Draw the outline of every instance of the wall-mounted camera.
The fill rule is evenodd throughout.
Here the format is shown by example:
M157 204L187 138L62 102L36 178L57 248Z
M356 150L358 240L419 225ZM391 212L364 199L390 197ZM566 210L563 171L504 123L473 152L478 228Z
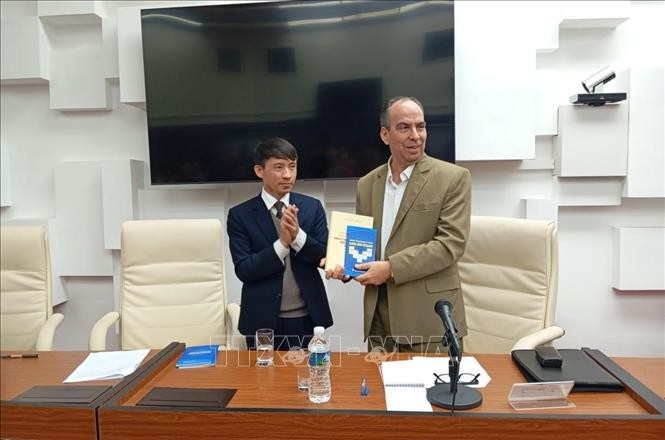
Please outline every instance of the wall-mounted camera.
M619 102L625 100L627 96L626 92L614 93L602 93L602 86L617 77L615 73L609 66L605 66L597 72L593 74L586 79L582 81L582 85L587 94L577 94L570 97L570 102L574 104L584 104L592 106L601 106L606 104ZM599 93L596 93L596 88L600 88Z
M600 70L589 77L583 81L582 80L582 85L585 91L589 93L595 93L597 87L602 86L616 77L615 72L608 67L610 66L606 66ZM602 88L598 91L602 92Z

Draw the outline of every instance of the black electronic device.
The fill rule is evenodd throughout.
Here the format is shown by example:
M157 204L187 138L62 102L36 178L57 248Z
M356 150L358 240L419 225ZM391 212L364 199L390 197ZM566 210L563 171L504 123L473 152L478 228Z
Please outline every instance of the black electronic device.
M619 92L617 93L585 93L572 95L570 98L570 102L573 104L583 104L593 106L601 106L610 103L615 103L623 101L627 99L627 93L623 92Z
M575 384L572 392L590 391L595 392L619 392L623 390L623 384L603 368L586 353L582 350L576 349L558 349L562 359L561 368L545 368L538 361L535 349L524 349L522 350L513 350L511 354L513 359L526 378L530 382L555 382L573 380Z
M275 136L285 138L298 149L298 176L299 180L356 178L387 162L389 151L380 139L379 113L384 102L395 95L414 96L423 103L427 127L427 155L451 162L455 162L454 1L322 1L262 2L141 9L141 21L148 132L150 181L154 185L256 181L252 152L260 140Z
M556 348L551 346L540 346L536 348L536 358L541 366L545 368L561 368L562 364L562 358L560 354Z

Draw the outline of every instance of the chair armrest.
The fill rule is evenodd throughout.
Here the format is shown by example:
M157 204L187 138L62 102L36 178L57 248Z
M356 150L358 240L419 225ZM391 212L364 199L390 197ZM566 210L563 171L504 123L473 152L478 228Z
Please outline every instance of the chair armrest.
M106 335L109 328L118 320L120 316L118 312L113 311L106 314L94 324L91 330L89 344L89 351L102 351L106 350Z
M533 349L538 346L545 344L550 343L554 340L559 338L565 334L565 332L561 327L555 326L551 326L521 338L512 347L511 351L521 349Z
M55 331L56 329L64 319L64 315L60 313L53 313L47 320L41 328L38 334L36 342L36 351L51 351L53 348L53 343Z
M239 332L238 327L240 311L240 306L234 302L227 305L226 309L229 319L229 329L227 338L228 342L227 345L229 349L242 350L246 350L247 348L245 337Z

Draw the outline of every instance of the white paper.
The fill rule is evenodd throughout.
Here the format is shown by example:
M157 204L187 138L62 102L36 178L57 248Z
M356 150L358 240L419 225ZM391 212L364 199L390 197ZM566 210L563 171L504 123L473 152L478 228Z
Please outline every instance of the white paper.
M85 381L115 379L122 378L134 372L148 354L149 349L140 349L142 350L124 351L98 352L89 354L87 358L64 380L64 383L80 382Z
M408 411L433 412L431 404L427 401L425 384L422 381L422 375L417 364L409 360L395 361L383 362L380 366L380 370L383 380L387 411Z
M436 378L433 373L441 374L448 374L449 369L448 365L449 357L429 357L415 356L412 360L419 365L420 377L426 388L434 386ZM459 375L466 373L474 376L479 373L478 384L466 385L472 388L483 388L487 386L492 379L477 360L473 357L463 357L460 366ZM466 378L470 379L473 377L466 375L461 379L462 383Z

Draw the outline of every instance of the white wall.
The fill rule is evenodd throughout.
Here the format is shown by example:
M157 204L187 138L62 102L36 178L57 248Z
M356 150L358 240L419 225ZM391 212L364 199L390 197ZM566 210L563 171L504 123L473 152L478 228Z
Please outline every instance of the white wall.
M503 8L488 3L456 2L456 66L457 156L473 175L473 215L546 217L557 221L560 233L560 259L558 321L567 331L559 347L595 346L610 355L665 355L665 291L620 291L612 289L617 251L613 237L614 227L665 228L663 141L663 36L664 5L660 2L593 2L577 5L572 2L510 2ZM128 218L173 218L214 217L223 220L230 207L258 193L260 186L252 183L199 188L144 188L130 160L148 161L146 114L140 107L143 86L139 39L132 9L117 9L126 6L170 4L174 2L84 2L79 11L62 10L69 2L55 2L26 32L12 33L16 23L39 14L41 2L2 2L3 74L1 92L2 202L1 223L50 220L54 249L54 276L65 301L57 307L67 315L56 335L56 349L85 349L92 322L118 305L113 273L117 263L120 216L110 218L100 207L114 206ZM629 102L631 115L652 115L649 125L628 120L628 156L609 158L627 163L625 176L565 178L553 175L558 106L567 105L568 96L581 91L580 80L608 63L617 69L617 77L605 90L634 91L639 98ZM331 331L342 336L344 347L361 347L361 288L329 281L328 291L336 324ZM355 181L299 182L297 190L318 197L328 210L355 210ZM81 75L97 78L86 82L72 96L70 79L52 74L65 61ZM226 254L228 300L239 302L240 285ZM122 188L131 194L120 199L107 170L124 170ZM67 244L84 240L95 245L96 268L80 264L91 248ZM489 35L483 23L500 12L502 18ZM77 179L87 182L80 192L87 201L69 193ZM61 210L78 204L81 215L69 216ZM3 51L7 40L22 48L18 51ZM30 53L29 63L15 58L15 53ZM109 347L117 346L117 336L109 335ZM665 251L665 243L659 243L654 252ZM628 181L638 190L624 191ZM591 162L588 175L597 175ZM504 57L497 57L496 48L500 46ZM622 270L639 271L640 267L626 267ZM85 236L71 235L79 229Z

